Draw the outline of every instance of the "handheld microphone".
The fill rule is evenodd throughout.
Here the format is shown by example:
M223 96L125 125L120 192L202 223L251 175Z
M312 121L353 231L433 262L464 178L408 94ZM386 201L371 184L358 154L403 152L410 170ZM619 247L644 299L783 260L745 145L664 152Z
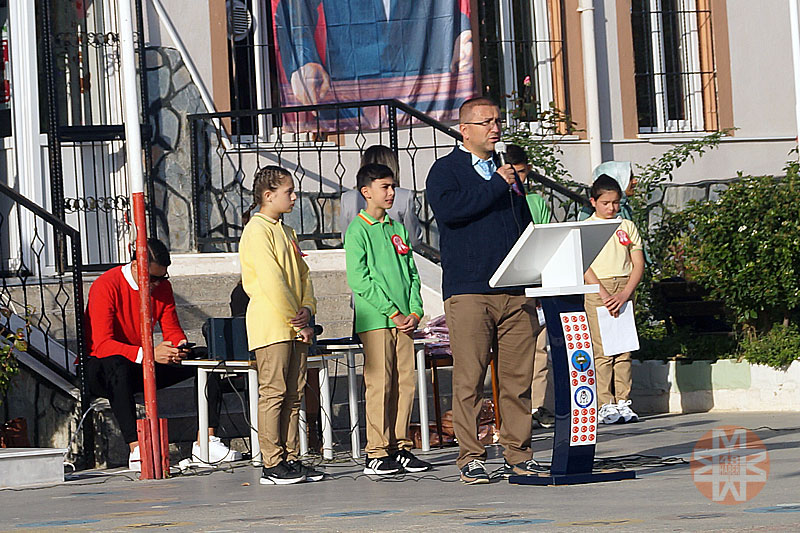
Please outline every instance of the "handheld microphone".
M507 150L507 146L505 142L500 141L495 144L495 151L497 154L500 161L500 166L504 166L506 164L505 155Z

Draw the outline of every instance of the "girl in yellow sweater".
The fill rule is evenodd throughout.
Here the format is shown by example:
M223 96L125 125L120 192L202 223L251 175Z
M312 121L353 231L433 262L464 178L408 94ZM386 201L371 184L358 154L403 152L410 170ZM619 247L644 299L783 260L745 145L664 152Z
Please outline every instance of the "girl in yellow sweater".
M253 185L254 204L249 208L260 207L244 228L239 245L243 288L250 298L246 314L246 320L249 349L255 351L259 383L258 428L262 459L262 475L259 483L281 485L320 480L325 474L299 462L298 416L306 379L306 361L308 346L312 338L312 330L308 325L316 305L308 267L302 256L295 231L280 220L281 215L291 211L297 198L291 176L284 168L269 165L256 172Z

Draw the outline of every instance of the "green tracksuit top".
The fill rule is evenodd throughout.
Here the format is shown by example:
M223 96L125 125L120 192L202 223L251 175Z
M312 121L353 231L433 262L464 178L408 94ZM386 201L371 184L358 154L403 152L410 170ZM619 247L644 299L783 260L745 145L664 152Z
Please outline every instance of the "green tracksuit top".
M423 305L420 290L420 278L414 262L407 232L402 224L385 215L381 223L362 210L350 224L345 234L346 268L348 283L354 294L355 318L355 333L379 329L396 327L391 318L399 312L405 315L414 314L420 319L423 314Z
M539 194L530 192L525 196L531 213L533 224L545 224L551 222L551 213L544 199Z

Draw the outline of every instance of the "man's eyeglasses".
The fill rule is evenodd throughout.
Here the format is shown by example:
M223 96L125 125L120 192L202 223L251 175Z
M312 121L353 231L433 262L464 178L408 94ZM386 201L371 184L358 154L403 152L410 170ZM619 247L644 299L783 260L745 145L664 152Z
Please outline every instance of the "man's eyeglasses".
M150 283L156 283L167 280L170 278L169 273L164 274L166 275L160 276L155 276L151 274L149 277Z
M463 122L463 124L467 124L476 125L483 127L489 127L493 125L497 125L498 127L502 127L503 123L502 119L496 118L491 118L479 122L475 121L471 122Z

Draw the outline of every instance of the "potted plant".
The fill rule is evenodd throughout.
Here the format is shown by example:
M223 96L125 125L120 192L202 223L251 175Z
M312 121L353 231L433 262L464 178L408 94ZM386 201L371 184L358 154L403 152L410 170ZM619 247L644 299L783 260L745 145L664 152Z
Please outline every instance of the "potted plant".
M26 333L25 328L20 327L16 331L12 332L5 328L0 339L0 405L1 405L14 378L19 372L19 366L14 350L27 351ZM27 424L25 418L18 418L4 422L0 427L0 447L25 447L30 446L27 434ZM0 312L7 320L11 315L11 311L7 308L1 308Z

